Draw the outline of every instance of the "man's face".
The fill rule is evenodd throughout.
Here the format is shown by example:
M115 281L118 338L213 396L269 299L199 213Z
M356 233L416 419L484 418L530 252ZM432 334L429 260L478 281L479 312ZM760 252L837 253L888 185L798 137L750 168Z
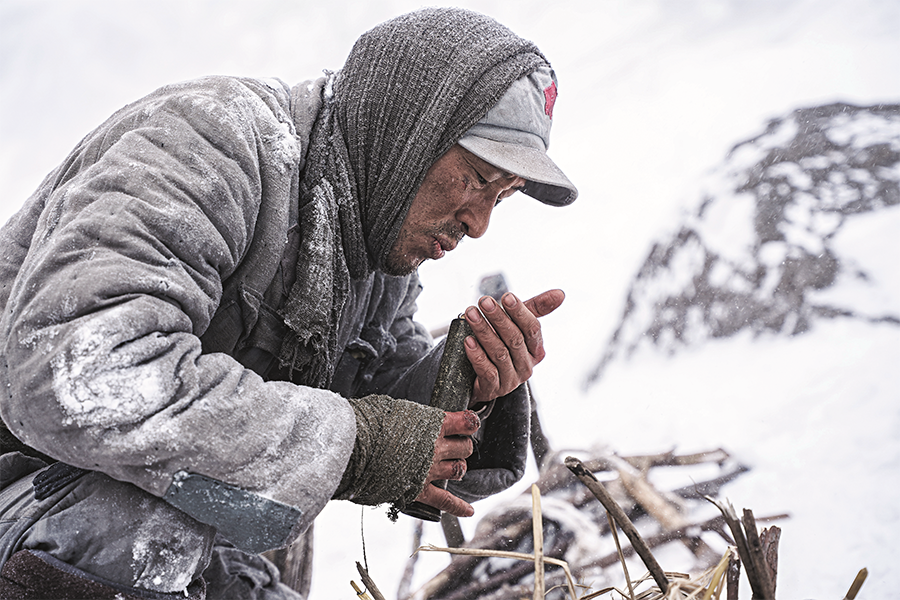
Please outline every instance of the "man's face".
M403 275L413 272L426 259L438 259L455 248L464 236L478 238L487 230L492 210L499 202L514 193L527 182L523 179L505 172L482 160L459 145L455 145L431 166L413 201L385 265L385 272L391 275Z

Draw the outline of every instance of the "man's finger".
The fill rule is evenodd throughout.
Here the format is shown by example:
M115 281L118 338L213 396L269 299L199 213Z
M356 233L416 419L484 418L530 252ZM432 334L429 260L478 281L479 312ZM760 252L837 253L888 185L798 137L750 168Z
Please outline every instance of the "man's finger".
M458 517L469 517L474 514L474 510L471 505L447 491L437 487L428 483L423 491L416 499L418 501Z
M470 410L451 412L446 412L440 434L440 437L455 436L470 436L477 432L480 426L480 420L476 413Z
M479 300L480 312L485 318L476 324L470 321L474 335L489 359L497 369L501 381L516 377L516 369L525 357L527 349L521 328L498 302L489 296L484 296ZM535 324L538 320L520 304L518 309L526 314ZM479 311L472 306L467 312L467 319ZM507 297L515 298L508 294Z
M553 290L549 290L523 302L528 309L537 317L543 317L557 309L563 302L565 298L565 293L558 288Z
M429 480L436 481L448 480L455 481L461 480L465 475L467 471L467 462L463 459L457 459L453 460L446 460L435 462L430 469L428 476Z
M504 332L502 336L514 358L517 371L523 379L530 378L532 367L544 359L543 342L540 325L538 318L524 302L520 302L514 294L506 293L501 299L504 309L511 319L508 332Z
M464 460L470 456L474 450L471 436L450 436L448 437L440 437L435 445L434 463L445 461Z
M475 338L471 336L466 339L466 354L476 374L476 379L473 390L473 395L470 401L470 407L483 402L488 402L497 396L500 384L500 378L496 367L487 356L483 349Z

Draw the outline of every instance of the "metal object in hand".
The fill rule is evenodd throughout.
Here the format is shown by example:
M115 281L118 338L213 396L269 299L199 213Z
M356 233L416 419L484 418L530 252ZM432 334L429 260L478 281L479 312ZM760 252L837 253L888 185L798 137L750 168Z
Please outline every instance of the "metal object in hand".
M476 375L465 352L464 341L468 335L472 335L472 330L464 318L460 317L452 321L447 335L438 373L433 390L430 405L448 412L456 412L466 410L470 400ZM407 515L429 521L436 522L440 520L441 511L431 506L418 502L412 502L402 512ZM431 483L446 489L447 481Z

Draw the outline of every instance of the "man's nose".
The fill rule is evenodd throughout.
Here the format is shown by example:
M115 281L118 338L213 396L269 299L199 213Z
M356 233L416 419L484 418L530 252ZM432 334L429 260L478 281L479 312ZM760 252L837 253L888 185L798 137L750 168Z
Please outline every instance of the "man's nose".
M458 217L464 228L467 236L473 238L480 238L487 230L489 225L491 214L496 202L496 197L489 194L481 194L477 200L468 204L460 212Z

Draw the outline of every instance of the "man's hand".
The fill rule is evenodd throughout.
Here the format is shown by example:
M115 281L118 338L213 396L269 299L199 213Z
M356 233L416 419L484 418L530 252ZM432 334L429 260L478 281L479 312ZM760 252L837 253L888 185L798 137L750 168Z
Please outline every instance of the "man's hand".
M489 296L481 297L478 308L473 305L466 310L465 317L475 334L465 339L466 353L477 375L471 406L481 402L488 402L511 392L531 377L533 367L543 360L545 355L540 324L537 318L549 314L561 305L565 297L563 290L556 289L544 292L523 302L511 293L504 294L501 299L502 306Z
M475 513L471 505L443 489L431 484L432 481L453 480L461 480L465 474L467 466L465 459L473 453L473 443L471 437L480 428L480 420L474 412L468 410L459 412L447 412L438 438L436 442L433 462L426 479L425 487L416 500L458 517L468 517Z

